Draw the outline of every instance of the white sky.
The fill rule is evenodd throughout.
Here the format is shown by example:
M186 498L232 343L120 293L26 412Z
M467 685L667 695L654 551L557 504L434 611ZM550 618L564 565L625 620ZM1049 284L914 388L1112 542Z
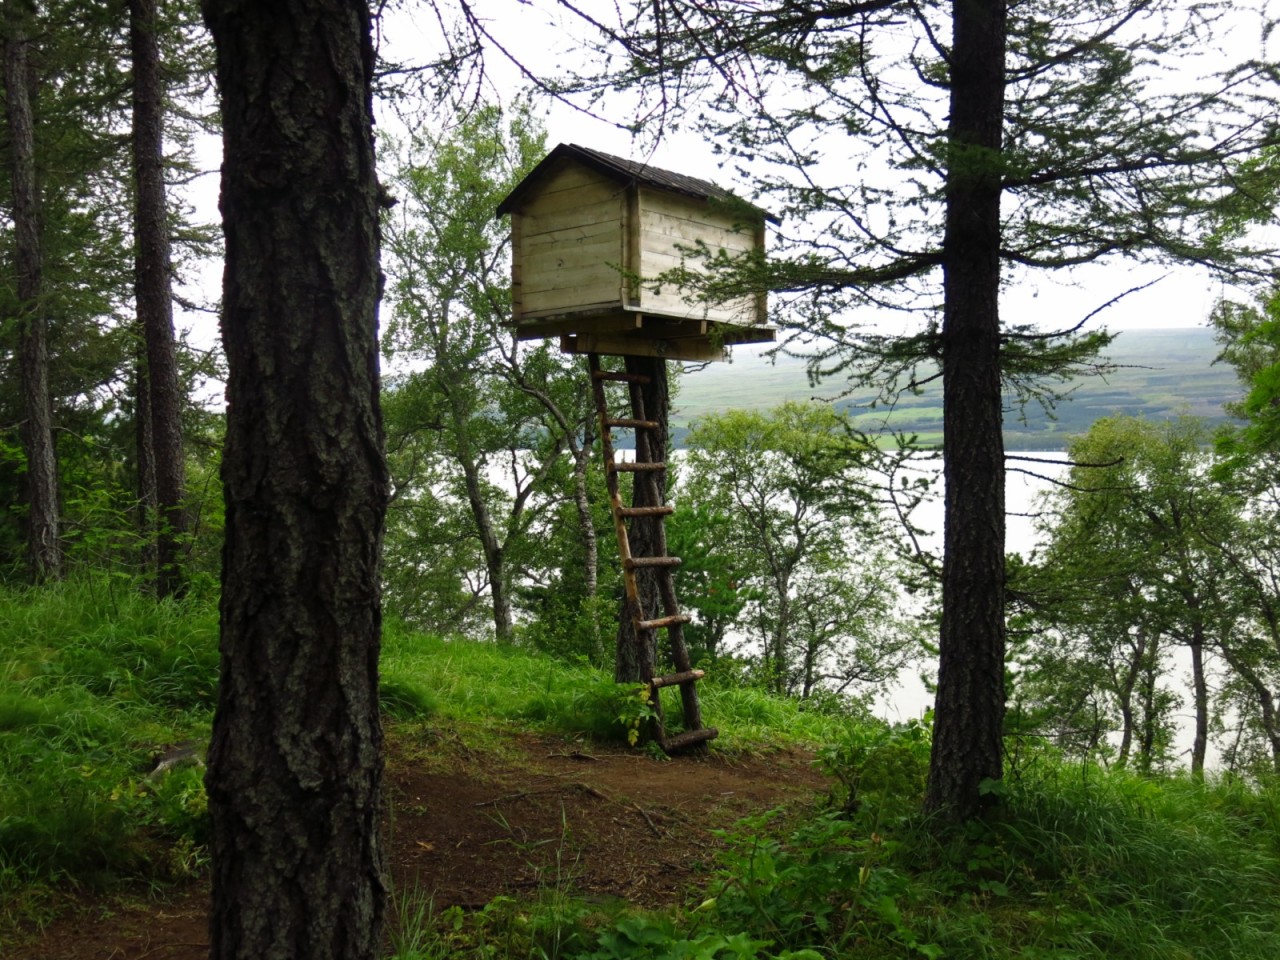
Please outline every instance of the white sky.
M1174 271L1115 262L1106 266L1051 274L1041 270L1033 284L1007 290L1002 299L1002 316L1006 323L1036 322L1044 328L1070 326L1130 288L1154 282L1152 286L1103 311L1089 326L1104 324L1114 330L1201 326L1224 291L1205 272L1185 267ZM631 118L624 103L607 104L617 123L595 118L561 103L542 103L548 143L577 143L739 188L726 179L705 143L689 134L670 137L652 149L618 126ZM497 40L513 56L533 69L551 72L562 66L586 65L589 55L580 48L581 23L552 0L483 0L474 4ZM440 47L440 25L428 4L422 2L411 16L402 10L383 24L383 41L395 57L429 60ZM486 63L489 99L511 100L528 84L499 51L489 51ZM1267 42L1252 19L1242 19L1220 42L1235 56L1266 58ZM193 198L202 219L216 220L216 175L199 180ZM216 323L206 316L188 314L178 319L181 325L193 327L198 342L208 344L217 339ZM195 286L212 300L221 282L221 264L213 264L205 269ZM605 19L614 15L614 0L580 0L581 9ZM217 171L221 146L211 141L201 152L208 169ZM385 108L378 108L380 129L395 131L397 123ZM1273 226L1263 238L1280 240Z
M1132 295L1100 314L1090 327L1104 324L1113 329L1144 329L1201 326L1225 291L1202 271L1190 268L1144 268L1119 261L1100 268L1050 274L1042 270L1032 285L1007 291L1002 300L1002 316L1007 323L1037 321L1043 328L1070 326L1128 289L1154 282L1151 288ZM741 189L727 179L704 142L690 134L670 136L653 148L619 127L632 117L628 105L616 98L606 103L615 124L556 102L543 105L548 144L576 143ZM553 0L487 0L474 6L497 42L512 56L533 70L551 72L566 66L587 66L591 55L579 45L584 28L580 20ZM1237 17L1217 40L1220 49L1207 49L1204 56L1188 58L1187 68L1201 75L1226 65L1222 57L1266 59L1269 42L1259 29L1256 17L1238 13L1246 4L1237 3L1233 7ZM439 46L440 27L434 15L422 8L413 18L402 14L385 24L384 41L395 54L426 56ZM499 51L490 51L486 62L489 97L508 100L528 85L526 79ZM614 0L581 0L579 9L608 23L616 16ZM1273 7L1273 0L1258 0Z

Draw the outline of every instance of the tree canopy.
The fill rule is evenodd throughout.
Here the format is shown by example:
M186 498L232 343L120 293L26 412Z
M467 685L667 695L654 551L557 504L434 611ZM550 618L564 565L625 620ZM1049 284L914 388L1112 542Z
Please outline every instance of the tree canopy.
M1032 398L1053 402L1053 382L1086 368L1109 337L1072 321L1059 330L1039 330L1034 318L1001 315L1002 292L1037 271L1127 260L1201 263L1237 280L1267 276L1274 252L1213 228L1240 176L1240 160L1276 143L1276 78L1271 65L1254 61L1213 68L1195 84L1184 84L1188 59L1212 46L1221 9L1156 0L1121 3L900 2L736 4L689 0L634 4L617 23L602 24L600 72L574 78L577 89L601 97L621 89L641 98L635 126L655 134L684 123L703 135L728 168L789 223L769 257L717 258L702 295L717 300L764 288L783 294L777 317L792 333L787 349L810 351L815 376L875 384L886 398L936 376L943 380L946 513L939 684L929 804L963 819L993 800L984 782L1000 779L1004 662L1004 512L1002 416ZM698 270L685 269L672 278L696 285Z

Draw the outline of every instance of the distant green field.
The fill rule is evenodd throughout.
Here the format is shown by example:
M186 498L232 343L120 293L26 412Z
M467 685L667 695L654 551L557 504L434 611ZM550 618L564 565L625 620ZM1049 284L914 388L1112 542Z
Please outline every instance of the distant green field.
M1227 421L1222 404L1239 396L1240 389L1231 367L1214 363L1218 350L1208 327L1120 332L1106 355L1116 368L1105 376L1084 377L1069 385L1070 397L1059 404L1051 417L1035 403L1025 410L1006 409L1005 444L1010 449L1062 450L1070 437L1084 433L1097 418L1119 414L1161 419L1184 415L1198 416L1214 424ZM920 396L903 396L891 412L884 407L871 407L872 393L864 389L841 399L843 384L833 380L811 387L803 361L781 356L776 361L743 352L733 363L713 364L681 376L671 419L676 445L681 445L691 423L711 413L735 409L766 409L788 400L827 399L852 412L860 428L872 432L886 427L919 435L922 441L937 440L942 430L941 384L932 384Z

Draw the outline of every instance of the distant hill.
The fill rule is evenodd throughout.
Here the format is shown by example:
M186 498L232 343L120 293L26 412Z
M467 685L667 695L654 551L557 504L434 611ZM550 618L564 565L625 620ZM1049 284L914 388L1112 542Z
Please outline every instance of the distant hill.
M1084 433L1097 418L1119 414L1161 419L1187 414L1200 417L1214 424L1227 421L1222 404L1241 395L1232 367L1213 363L1218 353L1211 329L1202 328L1120 331L1106 355L1118 368L1104 377L1084 377L1070 385L1071 396L1058 405L1051 419L1036 403L1025 409L1025 423L1019 422L1020 411L1006 411L1005 443L1008 449L1062 450L1070 437ZM713 364L681 376L671 418L674 443L681 446L689 424L710 413L734 409L767 409L788 400L829 399L840 393L840 384L832 382L810 387L803 361L782 357L774 364L763 356L740 354L733 363ZM937 443L941 437L941 386L935 382L919 396L902 397L887 422L894 429L918 434L923 443ZM862 390L836 404L852 411L862 428L876 432L887 420L884 409L870 409L871 392Z

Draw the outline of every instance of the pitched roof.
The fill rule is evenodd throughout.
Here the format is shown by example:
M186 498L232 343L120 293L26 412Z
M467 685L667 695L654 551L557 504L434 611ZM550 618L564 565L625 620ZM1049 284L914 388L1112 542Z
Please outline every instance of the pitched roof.
M622 184L635 183L685 195L698 199L730 201L741 204L741 200L728 191L708 181L654 167L646 163L618 157L575 144L559 144L513 189L497 208L498 216L514 211L527 194L533 190L541 179L562 160L572 159ZM757 212L765 219L776 224L780 222L779 218L765 210L750 204L745 206Z

